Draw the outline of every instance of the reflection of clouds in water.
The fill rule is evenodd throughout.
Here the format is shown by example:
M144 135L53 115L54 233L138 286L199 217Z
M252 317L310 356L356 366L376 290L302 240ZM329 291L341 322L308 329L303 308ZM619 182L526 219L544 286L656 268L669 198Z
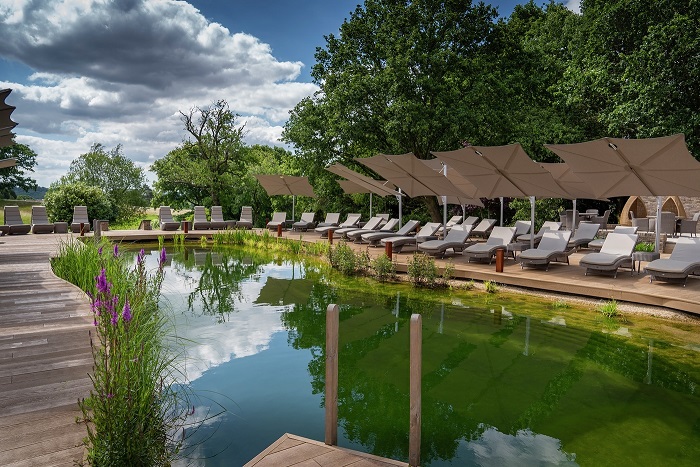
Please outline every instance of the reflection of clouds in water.
M568 465L573 466L578 465L575 461L575 454L567 454L561 450L561 441L545 435L533 433L529 430L520 430L514 435L505 434L492 427L486 429L479 439L461 443L460 451L467 450L460 457L479 466L495 466L558 465Z

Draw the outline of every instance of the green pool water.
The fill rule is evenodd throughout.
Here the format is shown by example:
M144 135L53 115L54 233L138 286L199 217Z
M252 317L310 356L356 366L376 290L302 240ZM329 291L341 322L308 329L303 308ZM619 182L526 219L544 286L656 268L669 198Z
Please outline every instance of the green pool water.
M633 316L623 320L604 320L596 310L562 306L529 297L462 290L418 291L406 285L384 285L365 279L345 279L314 263L295 262L235 249L215 252L183 248L169 252L162 302L172 311L181 343L179 363L188 380L199 425L187 428L184 465L241 466L286 432L323 441L325 309L330 302L340 304L339 445L385 457L407 461L409 406L409 320L412 313L423 314L422 466L577 465L698 465L700 454L700 338L694 325ZM156 265L156 249L148 260Z

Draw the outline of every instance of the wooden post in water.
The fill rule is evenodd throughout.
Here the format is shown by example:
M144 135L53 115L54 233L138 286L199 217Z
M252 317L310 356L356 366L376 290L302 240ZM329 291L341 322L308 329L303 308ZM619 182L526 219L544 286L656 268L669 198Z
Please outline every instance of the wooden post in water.
M410 324L410 411L409 446L409 466L414 467L418 467L420 462L421 426L421 384L422 362L422 318L420 314L412 314Z
M326 350L325 395L325 444L333 446L337 445L338 405L338 344L339 322L339 307L335 304L331 304L327 307L326 324Z

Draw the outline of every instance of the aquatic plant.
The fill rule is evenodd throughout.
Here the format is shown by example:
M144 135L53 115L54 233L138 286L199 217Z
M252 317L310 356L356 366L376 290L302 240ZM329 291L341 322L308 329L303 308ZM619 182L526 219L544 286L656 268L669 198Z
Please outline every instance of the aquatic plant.
M613 318L619 315L618 307L617 303L615 299L612 299L606 302L605 302L599 306L598 311L602 314L607 318Z
M58 256L52 262L56 274L82 288L90 298L94 327L90 334L93 362L93 370L90 376L93 386L89 397L78 402L83 417L78 420L86 426L87 464L96 466L109 465L170 465L180 444L172 436L183 421L187 410L181 406L173 387L165 382L173 379L172 357L163 342L167 323L158 307L165 260L165 249L161 250L158 269L153 273L146 271L144 250L140 250L134 267L128 267L116 244L112 248L104 241L95 247L87 246L74 239L60 245Z
M484 281L484 287L486 292L490 294L494 294L498 292L499 290L498 284L496 282L486 280L488 281Z

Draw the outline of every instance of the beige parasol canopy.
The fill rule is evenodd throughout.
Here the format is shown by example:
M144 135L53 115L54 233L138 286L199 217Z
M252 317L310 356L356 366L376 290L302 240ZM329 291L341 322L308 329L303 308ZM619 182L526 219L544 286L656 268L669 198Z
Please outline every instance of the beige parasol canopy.
M458 188L467 196L450 196L446 197L446 202L449 204L458 204L463 206L470 205L484 207L478 195L478 191L476 187L464 177L460 175L454 170L450 170L448 166L445 176ZM443 171L445 168L442 162L438 159L434 159L430 160L422 160L422 162L434 171Z
M295 196L301 196L316 197L310 184L307 177L292 176L286 175L254 175L266 191L269 196L280 195L291 195L293 199L292 221L295 219Z
M14 134L10 131L18 124L11 120L11 114L16 108L5 103L5 99L11 94L11 89L0 90L0 148L10 146L14 144ZM0 159L0 169L12 167L16 165L16 159L12 158Z
M365 193L370 192L382 196L386 196L390 195L397 196L402 196L404 195L394 189L394 185L384 180L376 180L358 173L338 163L326 168L329 171L345 178L357 185L367 189L361 193Z

